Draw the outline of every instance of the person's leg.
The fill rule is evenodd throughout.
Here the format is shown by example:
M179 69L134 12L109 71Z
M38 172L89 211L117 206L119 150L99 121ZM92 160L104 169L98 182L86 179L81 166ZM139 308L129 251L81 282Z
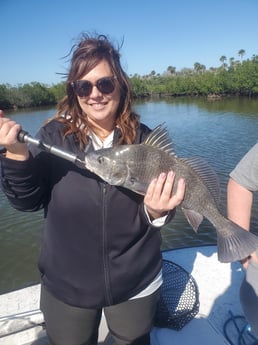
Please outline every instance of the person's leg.
M152 328L156 310L160 295L160 289L151 295L141 298L133 299L120 304L104 308L104 311L109 330L117 345L150 345L150 337L149 333Z
M258 264L254 263L255 262L250 262L247 269L246 274L241 286L240 291L240 299L241 303L245 316L251 327L252 332L258 339Z
M93 345L97 344L98 334L98 329L101 317L101 310L87 309L70 306L58 300L41 285L41 295L40 306L43 313L46 325L46 329L50 344L53 345Z

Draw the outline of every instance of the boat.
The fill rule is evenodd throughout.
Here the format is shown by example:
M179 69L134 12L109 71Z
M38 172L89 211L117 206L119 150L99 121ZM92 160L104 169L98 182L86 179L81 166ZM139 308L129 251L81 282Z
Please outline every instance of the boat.
M193 311L190 317L184 319L185 322L177 327L168 323L164 325L155 325L151 333L151 345L160 345L182 344L187 345L203 344L216 345L234 345L241 344L250 345L254 343L255 339L244 316L239 299L239 289L244 276L244 272L240 263L219 263L217 256L217 247L212 245L199 246L166 250L162 252L163 262L179 274L183 278L187 277L184 289L178 299L178 306L182 301L187 289L191 292L191 296L186 298L180 311L177 306L173 306L177 314L184 315L184 311L189 316L189 309ZM48 345L43 316L39 308L39 299L40 285L37 284L26 288L0 295L0 345ZM108 332L107 326L103 315L101 322L99 338L99 344L112 345L112 339ZM171 274L167 277L175 288L178 283L171 278L175 275ZM162 290L162 300L166 293ZM170 313L172 309L168 308Z

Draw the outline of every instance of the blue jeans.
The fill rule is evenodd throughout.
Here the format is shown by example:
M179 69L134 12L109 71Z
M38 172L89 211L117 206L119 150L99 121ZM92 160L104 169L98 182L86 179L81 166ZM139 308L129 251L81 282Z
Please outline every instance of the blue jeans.
M96 345L98 337L98 330L100 323L102 313L102 309L89 309L70 306L57 299L42 286L41 289L41 309L44 315L49 343L52 345ZM109 330L116 345L150 345L150 337L149 333L152 328L157 305L160 295L160 290L156 290L152 295L137 299L133 299L119 304L103 308Z

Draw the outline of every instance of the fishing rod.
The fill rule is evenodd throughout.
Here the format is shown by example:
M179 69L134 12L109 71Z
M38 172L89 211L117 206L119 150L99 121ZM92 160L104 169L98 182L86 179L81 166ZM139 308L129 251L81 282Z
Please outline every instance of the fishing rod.
M85 162L82 160L76 155L66 150L58 148L57 146L53 145L46 144L46 143L39 139L37 139L29 135L29 133L23 130L21 130L18 134L17 138L19 142L31 144L41 149L46 152L50 153L54 155L69 161L76 164L78 166L82 168L85 168Z

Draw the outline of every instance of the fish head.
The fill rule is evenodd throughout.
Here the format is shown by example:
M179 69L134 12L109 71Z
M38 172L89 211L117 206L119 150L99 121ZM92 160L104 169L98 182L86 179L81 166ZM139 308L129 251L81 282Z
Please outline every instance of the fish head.
M141 164L136 164L137 157L142 150L142 145L122 145L115 147L98 150L87 153L85 157L85 166L86 168L100 177L105 181L111 185L121 186L131 190L139 194L144 195L147 189L149 182L144 180L141 171L140 166L144 166L146 162L143 158L141 154L139 155L142 157Z
M128 168L125 160L120 159L120 150L109 149L103 149L90 152L86 154L85 159L85 167L89 170L97 175L103 179L103 180L112 185L122 185L124 184L128 174Z

